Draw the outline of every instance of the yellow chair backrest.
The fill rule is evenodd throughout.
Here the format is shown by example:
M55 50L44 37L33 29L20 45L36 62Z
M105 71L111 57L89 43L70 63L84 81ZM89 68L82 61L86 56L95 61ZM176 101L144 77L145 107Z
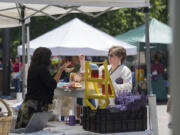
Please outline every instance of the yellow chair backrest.
M115 97L114 87L113 86L110 77L109 72L107 66L107 62L92 62L86 61L85 64L85 95L84 99L86 106L88 106L93 110L97 109L95 108L89 100L90 99L98 99L99 103L99 107L102 109L106 108L109 104L110 103L109 98L111 97ZM104 68L104 73L100 78L98 74L97 76L98 70L95 75L94 73L93 75L92 70L90 64L92 63L97 64L103 64ZM98 86L101 86L101 90L100 91ZM104 92L101 91L105 90L104 91Z

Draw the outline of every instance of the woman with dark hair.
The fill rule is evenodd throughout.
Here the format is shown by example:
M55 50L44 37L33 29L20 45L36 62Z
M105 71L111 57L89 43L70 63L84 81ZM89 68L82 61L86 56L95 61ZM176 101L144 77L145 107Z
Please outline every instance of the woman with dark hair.
M23 103L22 104L18 114L16 125L16 128L21 128L26 127L31 117L35 112L39 112L48 111L48 105L52 103L53 96L54 94L54 90L57 86L57 83L64 69L72 63L69 62L65 63L58 71L54 77L51 76L49 71L49 67L51 62L50 57L51 59L51 52L48 48L42 47L36 49L32 57L31 63L28 71L27 86L27 93Z

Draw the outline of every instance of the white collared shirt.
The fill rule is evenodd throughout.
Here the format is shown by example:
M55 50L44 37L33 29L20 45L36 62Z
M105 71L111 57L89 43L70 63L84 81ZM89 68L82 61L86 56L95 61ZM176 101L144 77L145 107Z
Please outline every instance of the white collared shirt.
M111 73L110 73L110 77L113 84L113 86L116 94L117 96L118 92L126 90L127 91L131 91L132 89L132 73L128 67L122 64L123 65L121 65ZM102 76L102 71L104 68L102 65L99 69L100 76L101 74ZM108 69L110 72L111 67L111 65L108 65ZM122 81L123 81L120 85L118 82L118 79Z

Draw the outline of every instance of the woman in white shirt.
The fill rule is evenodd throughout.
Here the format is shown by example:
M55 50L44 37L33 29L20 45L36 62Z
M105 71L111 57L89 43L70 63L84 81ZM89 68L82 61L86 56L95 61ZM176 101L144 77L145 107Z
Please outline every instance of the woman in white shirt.
M111 80L113 84L116 95L119 93L117 92L126 91L131 91L132 89L132 74L129 68L123 64L124 61L126 57L126 50L122 47L118 46L114 46L110 48L108 54L108 60L110 65L108 65L108 68L110 75ZM100 67L99 70L101 74L102 72L100 71L102 71L104 67Z
M132 74L130 69L126 66L123 63L126 57L126 51L123 47L119 46L112 46L109 50L108 55L108 59L109 63L108 68L113 85L116 94L117 96L118 92L125 91L131 91L132 89ZM81 70L85 68L85 57L84 55L80 55L80 58ZM102 71L104 68L102 65L99 69L100 76L101 74L102 76Z
M108 62L109 60L108 70L110 74L110 76L114 89L116 95L117 95L121 92L126 91L130 92L132 89L132 74L130 69L126 66L123 63L126 57L126 51L123 47L117 46L113 46L109 49L108 56ZM113 105L115 104L114 99L115 98L110 98L110 104L108 105ZM104 66L102 66L99 68L99 72L101 76L102 75L102 71L104 68Z
M119 92L126 91L131 91L132 89L132 74L129 68L123 64L124 61L126 57L126 51L123 47L119 46L113 46L109 49L108 56L108 62L109 60L108 70L110 74L110 76L115 92L115 93L117 96ZM85 56L80 56L81 69L84 69L85 67L85 63L84 65L85 60ZM102 75L102 71L104 68L104 66L102 66L99 68L99 72L100 76ZM110 105L113 105L114 103L114 98L110 98Z

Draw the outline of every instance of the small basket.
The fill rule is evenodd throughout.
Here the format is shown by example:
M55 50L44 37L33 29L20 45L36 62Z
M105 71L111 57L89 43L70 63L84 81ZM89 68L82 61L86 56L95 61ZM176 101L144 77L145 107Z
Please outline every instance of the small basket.
M12 113L9 107L4 100L0 98L0 102L2 102L8 111L8 115L6 116L0 116L0 135L8 135L9 132L11 127L12 121Z

